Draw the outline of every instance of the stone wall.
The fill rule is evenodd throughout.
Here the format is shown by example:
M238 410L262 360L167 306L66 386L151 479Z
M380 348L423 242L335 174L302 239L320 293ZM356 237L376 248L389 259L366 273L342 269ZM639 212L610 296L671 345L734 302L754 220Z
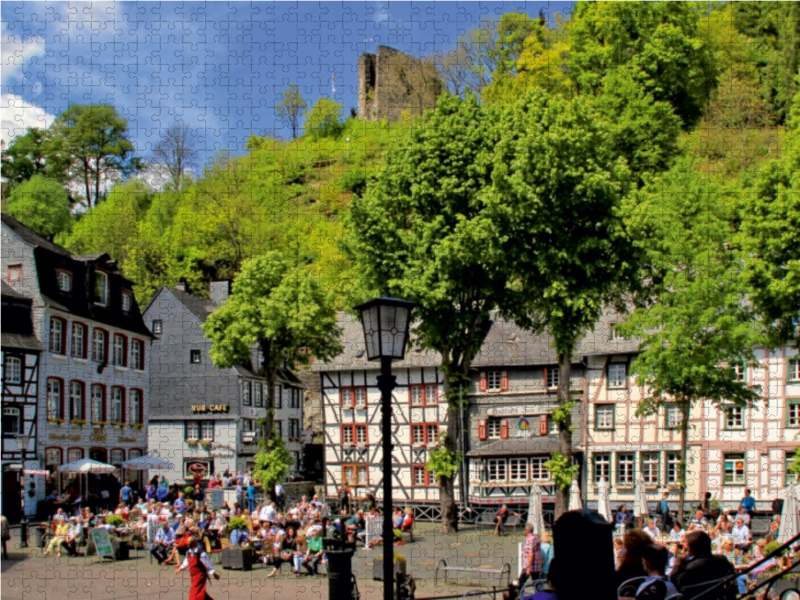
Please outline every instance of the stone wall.
M376 121L384 119L390 122L400 120L404 111L415 116L434 108L437 100L444 87L434 66L389 47L379 46L376 54L364 54L359 59L359 117L363 120Z

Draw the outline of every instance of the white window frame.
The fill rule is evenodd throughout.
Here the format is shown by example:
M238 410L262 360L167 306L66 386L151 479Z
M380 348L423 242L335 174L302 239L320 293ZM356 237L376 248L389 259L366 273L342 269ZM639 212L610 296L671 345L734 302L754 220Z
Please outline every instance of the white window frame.
M131 352L130 359L131 367L137 370L143 370L142 358L141 353L143 341L134 339L131 342Z
M597 404L595 411L595 429L601 431L612 431L615 427L615 404Z
M123 462L125 462L125 451L121 449L112 449L109 454L110 460L110 464L115 466L120 467Z
M486 422L486 429L487 439L501 439L501 425L502 419L498 418L488 418Z
M674 452L670 452L666 454L665 468L666 466L666 480L667 484L678 484L680 481L680 470L681 454Z
M140 415L142 414L142 392L137 389L131 389L129 392L129 400L128 404L129 408L129 423L135 425L141 425Z
M641 455L641 474L646 485L659 485L660 463L660 454L655 452L643 452Z
M70 350L71 356L78 358L83 358L85 354L85 337L86 327L83 323L76 322L71 323L71 329Z
M746 466L747 462L746 453L742 452L740 453L727 453L723 454L723 485L744 485L746 482ZM732 476L730 481L728 480L729 464L730 462L732 464L731 473ZM737 461L742 463L741 472L739 470L736 466Z
M534 457L530 459L530 479L536 481L548 481L550 478L550 474L544 464L551 459L548 457Z
M54 317L50 317L49 352L62 355L65 347L63 342L64 330L64 321Z
M796 382L800 381L800 357L795 356L791 358L787 359L787 382Z
M264 390L262 384L258 382L254 382L253 389L253 407L264 407L264 400L263 395Z
M503 482L507 481L507 461L504 459L487 459L487 481L492 482Z
M634 485L635 481L635 453L629 452L624 452L622 453L617 453L617 458L616 462L617 470L617 482L619 486L626 487L630 487Z
M16 427L12 428L6 427L4 423L3 430L3 434L12 435L19 435L22 431L22 412L20 408L16 406L7 406L3 408L3 418L10 417L15 418L15 423Z
M206 441L213 441L215 434L215 421L205 420L201 422L201 440Z
M529 461L527 458L510 458L508 470L509 481L529 481L528 471Z
M112 423L124 423L124 390L119 387L113 387L111 390L111 419Z
M627 387L627 363L609 363L608 368L608 387L611 389L621 389ZM621 372L621 378L620 375L620 370Z
M94 288L96 297L95 304L102 306L108 306L109 294L109 275L103 271L95 270L95 284Z
M154 319L152 322L152 333L157 334L162 334L163 330L163 323L162 319Z
M201 350L197 349L190 349L190 364L202 364L202 354Z
M47 389L47 419L62 419L61 409L62 381L59 379L53 378L49 378L46 383Z
M84 420L83 393L84 387L82 383L77 381L70 382L69 395L69 412L71 420Z
M735 381L740 382L746 382L747 378L747 370L746 365L742 364L734 364L730 367L733 372Z
M80 448L72 448L67 451L67 462L69 463L74 462L83 458L83 450Z
M598 453L593 455L593 473L594 481L597 485L604 477L610 485L612 482L611 477L611 457L609 453Z
M105 363L106 359L106 352L107 338L108 334L105 330L93 329L92 336L92 360L95 362Z
M546 370L547 376L546 385L547 389L555 389L559 387L560 381L560 371L559 367L553 367Z
M103 406L104 396L104 390L102 386L98 384L91 385L91 394L90 405L91 419L93 423L98 423L103 422L104 416Z
M732 431L745 429L745 414L744 407L733 405L728 405L723 408L724 428L726 430L732 430Z
M113 364L116 366L125 367L126 349L126 338L120 334L114 334L113 341Z
M123 312L130 312L132 305L132 296L130 293L123 291L122 296L122 308Z
M22 359L16 356L5 356L4 375L5 383L10 384L22 384Z
M501 371L487 371L487 391L492 392L496 392L501 390Z
M667 429L679 429L683 420L683 414L680 407L677 403L670 403L665 406L665 425Z
M72 292L72 274L67 271L59 269L57 273L57 279L58 289L63 292Z
M200 421L187 421L186 426L186 441L200 441Z
M800 428L800 398L788 398L786 410L787 410L786 426L790 428Z
M243 406L252 406L251 386L251 382L248 380L244 380L242 384L242 400Z
M423 424L414 423L412 426L412 445L421 445L425 443L425 425Z

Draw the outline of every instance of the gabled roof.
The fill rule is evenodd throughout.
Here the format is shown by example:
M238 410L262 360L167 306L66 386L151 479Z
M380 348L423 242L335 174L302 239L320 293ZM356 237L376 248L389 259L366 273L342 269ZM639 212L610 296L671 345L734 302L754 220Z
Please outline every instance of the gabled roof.
M7 213L2 212L2 223L6 225L21 238L28 243L36 247L44 248L52 252L66 256L71 256L70 252L64 248L48 240Z
M188 292L164 286L164 289L171 294L202 323L206 321L209 315L218 307L212 300L194 295Z
M44 349L43 345L36 337L34 333L31 309L32 300L17 291L4 281L0 281L2 300L2 309L0 313L2 320L0 324L0 343L3 348L39 351Z
M548 436L514 437L508 439L495 441L469 451L466 456L470 458L500 456L542 454L549 454L553 451L559 449L559 437L556 435L546 435Z

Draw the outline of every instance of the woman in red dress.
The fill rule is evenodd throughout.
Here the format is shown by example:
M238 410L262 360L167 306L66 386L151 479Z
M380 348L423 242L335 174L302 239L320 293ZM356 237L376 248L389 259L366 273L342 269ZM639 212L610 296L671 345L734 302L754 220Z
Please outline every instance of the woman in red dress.
M183 563L175 572L177 574L184 570L188 569L190 574L191 584L189 596L189 600L213 600L206 590L206 586L210 575L219 580L221 575L214 570L207 553L199 545L199 540L197 536L193 536L190 542L186 557Z

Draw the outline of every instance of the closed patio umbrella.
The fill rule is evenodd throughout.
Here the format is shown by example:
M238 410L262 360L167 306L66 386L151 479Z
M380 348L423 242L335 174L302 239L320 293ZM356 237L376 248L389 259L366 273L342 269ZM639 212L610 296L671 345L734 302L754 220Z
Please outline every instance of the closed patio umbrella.
M610 523L612 521L609 501L609 488L607 480L604 478L599 482L598 489L598 513Z
M582 507L582 503L580 493L580 491L577 480L573 480L570 488L569 501L569 510L580 510Z
M785 496L778 535L778 540L781 544L785 543L798 533L798 504L797 493L795 487L791 485L787 485L785 489Z
M531 490L531 494L529 504L528 523L532 524L534 533L538 535L542 533L544 529L542 503L542 494L540 486L538 484L534 484Z
M637 481L634 492L634 503L633 507L634 511L634 516L639 517L645 516L649 514L649 510L645 488L644 478L640 476Z

